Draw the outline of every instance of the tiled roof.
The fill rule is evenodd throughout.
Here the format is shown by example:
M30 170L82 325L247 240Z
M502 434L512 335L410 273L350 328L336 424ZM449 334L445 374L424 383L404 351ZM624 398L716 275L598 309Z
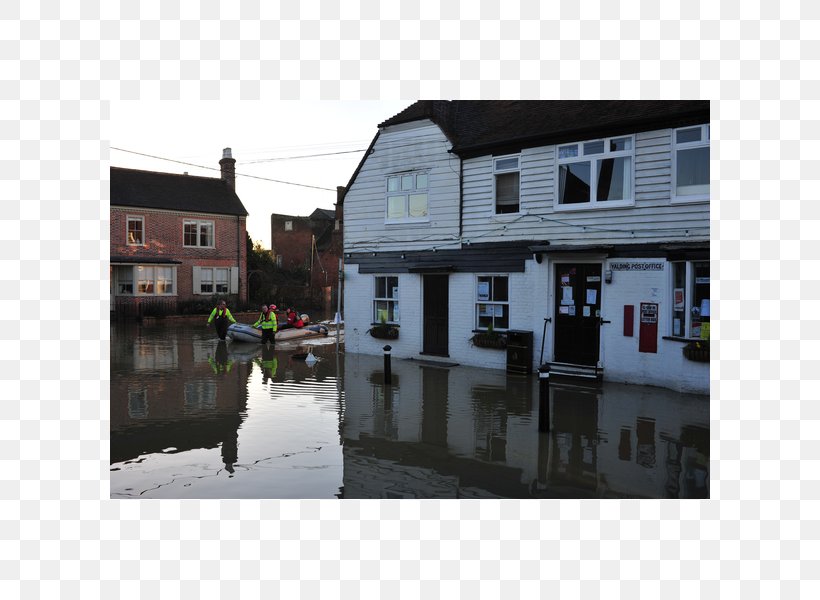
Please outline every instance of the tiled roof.
M248 214L237 194L222 179L111 167L110 194L110 205L115 206L124 206L142 208L154 208L181 211L244 216Z
M428 118L436 123L454 144L454 151L463 157L474 156L501 151L514 151L529 147L671 127L682 126L709 121L709 101L628 101L610 100L588 101L455 101L427 100L416 102L403 111L380 124L381 128Z

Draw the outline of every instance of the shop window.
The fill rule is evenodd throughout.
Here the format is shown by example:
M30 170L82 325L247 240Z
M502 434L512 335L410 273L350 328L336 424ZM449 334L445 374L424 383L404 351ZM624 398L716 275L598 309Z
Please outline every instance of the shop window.
M505 330L509 328L509 276L493 275L477 276L476 283L476 330L486 330L491 328L495 330Z
M708 261L673 262L672 316L671 331L672 336L688 338L709 338L710 302L710 270Z
M390 323L395 324L399 322L398 280L398 276L375 276L374 309L374 323Z

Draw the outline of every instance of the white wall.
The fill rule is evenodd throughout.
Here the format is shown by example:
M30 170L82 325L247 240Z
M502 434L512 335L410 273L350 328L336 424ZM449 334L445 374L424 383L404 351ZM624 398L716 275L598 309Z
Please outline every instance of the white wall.
M460 162L457 156L448 152L451 145L439 128L430 121L420 121L415 123L389 128L381 132L372 152L367 158L344 200L344 252L373 251L376 247L381 251L422 249L446 242L451 243L453 248L458 248ZM386 175L411 169L428 170L428 207L429 219L425 222L398 224L386 224Z
M493 163L490 155L464 160L464 238L481 242L506 241L513 239L542 239L557 243L631 243L708 240L709 203L671 204L671 129L639 133L635 137L635 204L631 207L607 209L603 208L555 211L557 188L555 181L555 146L524 149L521 153L520 213L516 215L494 215Z
M602 284L601 301L601 317L612 322L601 326L601 359L605 380L640 385L653 385L705 394L709 394L709 364L688 361L682 354L684 342L661 339L670 333L669 312L671 288L669 263L655 258L664 264L663 271L614 271L612 284ZM438 359L419 355L422 350L422 275L399 274L400 335L398 340L379 340L364 334L372 322L373 274L358 274L358 265L347 265L345 269L346 347L348 352L382 356L384 346L389 343L394 357ZM532 260L526 261L526 272L510 274L510 329L533 330L533 367L540 365L544 317L555 319L552 266L560 258L538 264ZM468 342L475 325L474 319L476 273L454 273L449 276L449 361L501 370L506 369L507 351L474 347ZM659 304L657 353L638 352L640 302L655 302ZM634 305L634 333L632 337L623 336L623 305ZM550 361L553 357L552 323L546 329L543 360ZM649 262L651 259L618 259L618 262ZM603 261L603 271L608 268L608 261Z

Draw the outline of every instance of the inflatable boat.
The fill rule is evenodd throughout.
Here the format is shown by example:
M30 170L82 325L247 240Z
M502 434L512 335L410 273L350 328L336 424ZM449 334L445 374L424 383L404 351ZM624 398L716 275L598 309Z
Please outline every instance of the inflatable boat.
M261 331L249 325L241 323L234 323L228 326L227 335L233 342L260 343L261 339Z
M303 328L291 328L278 331L275 335L275 341L289 341L308 337L327 336L329 330L327 326L322 324L304 326ZM250 325L239 323L235 323L228 326L227 335L233 342L252 343L260 343L262 335L260 330L256 329Z

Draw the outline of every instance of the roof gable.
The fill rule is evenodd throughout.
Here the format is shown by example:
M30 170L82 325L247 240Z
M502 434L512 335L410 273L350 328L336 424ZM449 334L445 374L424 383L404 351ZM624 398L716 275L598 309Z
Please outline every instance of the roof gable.
M110 205L126 206L138 208L152 208L181 211L244 216L248 214L243 204L233 189L222 179L111 167L110 172Z

